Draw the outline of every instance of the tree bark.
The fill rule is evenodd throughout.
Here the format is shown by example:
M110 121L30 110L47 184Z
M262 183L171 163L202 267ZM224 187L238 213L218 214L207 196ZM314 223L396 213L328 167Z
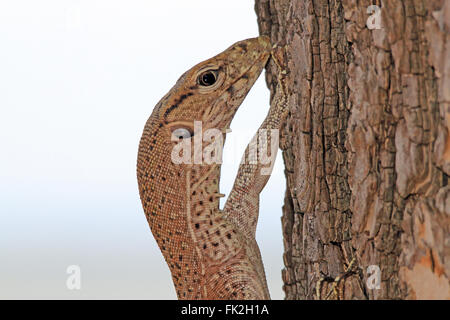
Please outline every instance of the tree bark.
M285 267L282 271L286 299L450 299L450 187L448 183L450 170L450 0L376 0L255 0L260 33L271 37L272 42L286 47L290 113L280 139L284 162L287 185L282 219ZM271 68L266 74L267 83L273 94L276 82ZM370 8L371 4L378 6L380 16ZM381 281L377 287L377 275Z

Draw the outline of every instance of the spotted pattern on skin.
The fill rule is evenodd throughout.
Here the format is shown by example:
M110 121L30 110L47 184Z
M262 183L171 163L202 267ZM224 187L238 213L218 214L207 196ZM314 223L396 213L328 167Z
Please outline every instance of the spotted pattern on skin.
M236 43L218 55L195 66L182 75L175 85L161 100L155 107L145 126L140 142L137 165L137 175L141 201L149 226L171 272L173 282L179 299L269 299L269 294L259 249L253 236L230 218L234 216L219 209L219 200L220 164L174 164L171 159L171 151L176 142L171 140L171 128L174 123L192 124L196 121L202 121L203 130L216 128L224 132L228 129L234 115L269 59L271 48L269 39L265 36L246 40ZM197 80L199 74L210 67L217 72L216 82L210 87L202 87Z

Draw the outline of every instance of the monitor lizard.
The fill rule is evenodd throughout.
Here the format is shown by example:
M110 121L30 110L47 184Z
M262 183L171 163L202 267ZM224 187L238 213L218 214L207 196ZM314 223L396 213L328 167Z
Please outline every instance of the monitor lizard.
M140 197L144 211L152 232L171 272L178 299L270 299L264 268L255 236L259 207L259 195L271 174L262 174L263 165L257 161L242 161L232 190L222 211L219 207L219 198L224 196L219 191L220 163L202 163L202 151L195 146L196 142L206 142L202 135L207 129L219 129L224 138L235 113L274 52L268 37L262 36L238 42L219 54L195 66L182 75L173 87L158 103L147 121L140 141L137 164L137 174ZM282 79L286 73L280 66L280 59L272 59L279 68L278 86L267 116L259 128L264 130L278 129L287 113L286 93ZM174 147L181 142L187 142L194 155L194 162L173 163ZM251 140L259 143L270 143L272 138L269 133L264 133L261 140ZM202 122L201 131L195 128L195 121ZM251 149L250 143L243 156L249 156Z

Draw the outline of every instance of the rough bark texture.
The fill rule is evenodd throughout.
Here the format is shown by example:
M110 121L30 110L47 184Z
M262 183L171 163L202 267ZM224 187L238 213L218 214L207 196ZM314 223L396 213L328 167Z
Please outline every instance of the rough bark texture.
M255 5L261 34L270 35L272 42L287 47L290 115L281 137L287 185L282 221L285 251L283 276L286 299L417 299L430 298L450 299L450 188L448 182L450 164L450 1L404 0L373 1L363 0L257 0ZM381 28L370 30L366 24L371 15L366 10L371 4L381 7ZM370 289L366 282L372 275L366 269L371 265L379 266L381 273L380 289ZM269 69L266 79L273 93L275 82Z

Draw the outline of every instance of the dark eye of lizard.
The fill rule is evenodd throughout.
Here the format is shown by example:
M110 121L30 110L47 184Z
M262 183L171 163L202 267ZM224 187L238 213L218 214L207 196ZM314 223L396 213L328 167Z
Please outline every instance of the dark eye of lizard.
M199 75L198 79L198 83L203 86L210 86L214 84L216 82L217 78L217 71L209 70L208 70Z

